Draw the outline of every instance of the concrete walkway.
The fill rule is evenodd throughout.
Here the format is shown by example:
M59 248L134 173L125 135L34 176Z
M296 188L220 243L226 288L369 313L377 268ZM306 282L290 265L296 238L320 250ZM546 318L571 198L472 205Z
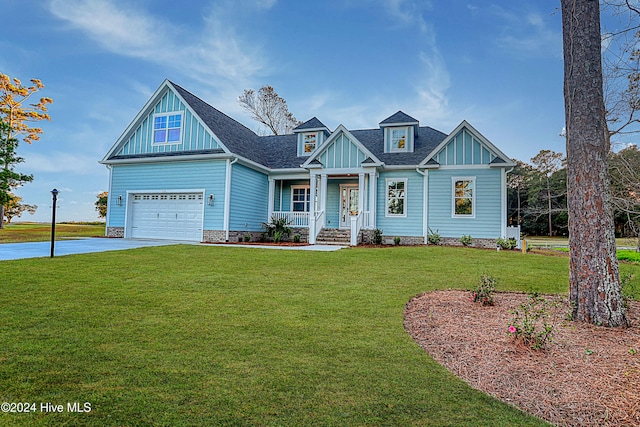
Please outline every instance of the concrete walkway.
M129 239L115 238L86 238L88 239L66 240L55 241L54 256L60 256L74 254L90 253L131 249L144 247L174 245L179 244L189 244L200 245L201 243L196 242L165 240ZM29 258L50 257L50 242L31 242L23 243L0 244L0 261ZM333 251L342 248L341 246L326 246L322 245L296 246L241 245L237 244L228 245L220 244L205 246L221 246L272 249L326 251Z

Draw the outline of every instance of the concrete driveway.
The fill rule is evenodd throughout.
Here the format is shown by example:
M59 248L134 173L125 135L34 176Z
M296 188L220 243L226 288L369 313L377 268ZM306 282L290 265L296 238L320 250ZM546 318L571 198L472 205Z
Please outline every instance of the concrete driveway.
M54 248L54 255L57 256L76 254L122 250L144 247L155 246L160 246L180 244L199 244L194 242L163 240L126 239L116 238L86 238L88 239L66 240L56 241ZM50 246L50 242L31 242L27 243L22 243L0 244L0 260L10 260L28 258L49 257L51 251Z
M197 245L202 243L185 241L134 239L110 238L86 238L88 239L67 240L55 241L54 256L122 250L145 247L184 244L192 244ZM29 258L50 257L50 242L31 242L29 243L22 243L0 244L0 261ZM207 245L211 246L223 246L270 249L322 251L334 251L342 248L342 246L315 245L305 246L271 246L249 245Z

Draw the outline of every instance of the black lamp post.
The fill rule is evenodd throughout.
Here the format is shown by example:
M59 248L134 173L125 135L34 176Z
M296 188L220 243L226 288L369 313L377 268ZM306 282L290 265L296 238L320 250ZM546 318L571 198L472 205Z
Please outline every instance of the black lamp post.
M56 212L57 196L59 192L58 190L54 188L51 192L51 193L53 197L52 216L51 240L51 250L50 257L54 257L55 234L56 216Z

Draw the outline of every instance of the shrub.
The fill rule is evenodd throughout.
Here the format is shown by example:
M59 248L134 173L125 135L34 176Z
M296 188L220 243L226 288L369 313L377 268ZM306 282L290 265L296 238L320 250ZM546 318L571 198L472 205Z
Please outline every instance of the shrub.
M460 239L460 242L465 246L470 246L473 242L471 235L462 235Z
M299 234L295 234L293 238L294 243L300 243L301 241L301 236Z
M471 291L471 300L474 302L480 302L484 306L490 306L494 305L493 294L495 291L496 280L494 277L483 274L477 287Z
M401 238L397 236L395 237L394 238L394 245L398 246L400 244L401 240Z
M429 229L427 239L427 240L429 244L437 245L441 242L441 237L437 229L434 233L429 227Z
M559 300L549 301L536 293L532 293L526 302L520 304L519 308L511 311L514 316L509 326L508 330L515 340L520 341L525 344L536 350L545 348L547 344L551 342L554 328L554 321L555 317L552 313L552 309L557 308L559 304Z
M517 241L513 238L504 239L501 237L499 237L496 242L497 244L501 249L510 250L514 249L517 245Z
M244 242L250 242L251 238L251 234L249 233L245 233L244 236Z
M377 229L377 228L373 230L372 241L373 244L377 245L381 245L383 240L383 232L381 229Z
M283 239L289 236L291 232L291 228L289 226L291 222L286 218L278 218L272 217L269 223L263 223L263 228L265 229L265 233L266 237L272 239L275 243L279 243Z

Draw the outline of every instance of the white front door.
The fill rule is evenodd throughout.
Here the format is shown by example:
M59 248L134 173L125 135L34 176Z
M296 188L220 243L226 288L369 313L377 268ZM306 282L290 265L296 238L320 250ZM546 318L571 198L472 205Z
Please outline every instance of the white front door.
M347 228L351 227L350 217L358 215L359 195L359 189L357 184L342 184L340 187L341 200L340 205L340 228Z

